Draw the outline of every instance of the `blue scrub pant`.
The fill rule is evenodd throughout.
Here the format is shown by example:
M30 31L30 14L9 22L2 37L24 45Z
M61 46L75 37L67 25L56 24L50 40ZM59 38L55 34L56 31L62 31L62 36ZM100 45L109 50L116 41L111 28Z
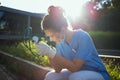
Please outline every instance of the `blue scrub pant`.
M63 69L60 73L56 73L55 71L48 72L45 78L45 80L105 80L101 74L97 72L93 71L84 70L83 72L83 70L81 71L75 72L73 73L67 70L68 69Z

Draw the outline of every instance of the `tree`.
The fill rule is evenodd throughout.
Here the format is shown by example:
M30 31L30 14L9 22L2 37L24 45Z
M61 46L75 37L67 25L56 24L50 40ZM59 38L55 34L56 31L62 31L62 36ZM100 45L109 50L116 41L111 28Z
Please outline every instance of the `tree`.
M120 1L118 0L112 0L112 3L115 8L120 8Z

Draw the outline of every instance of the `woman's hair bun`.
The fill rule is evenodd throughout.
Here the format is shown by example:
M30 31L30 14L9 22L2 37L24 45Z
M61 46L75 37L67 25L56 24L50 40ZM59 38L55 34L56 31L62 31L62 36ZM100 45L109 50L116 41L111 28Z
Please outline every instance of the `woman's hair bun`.
M62 16L64 12L62 8L57 6L50 6L48 9L48 11L49 15L54 16Z

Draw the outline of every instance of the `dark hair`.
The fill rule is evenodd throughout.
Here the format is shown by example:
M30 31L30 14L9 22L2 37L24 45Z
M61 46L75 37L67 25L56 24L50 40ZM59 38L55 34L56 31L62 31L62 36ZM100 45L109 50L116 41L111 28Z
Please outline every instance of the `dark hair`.
M64 16L64 12L62 8L55 6L50 6L48 9L48 14L44 16L42 20L41 25L42 30L44 30L51 29L55 31L60 32L62 27L67 27L68 25L68 23L66 17Z

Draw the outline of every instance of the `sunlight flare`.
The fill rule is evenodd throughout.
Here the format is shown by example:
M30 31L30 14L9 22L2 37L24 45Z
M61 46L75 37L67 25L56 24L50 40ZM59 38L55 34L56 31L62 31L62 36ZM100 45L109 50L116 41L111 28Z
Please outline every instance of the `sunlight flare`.
M65 11L66 15L72 18L73 19L75 19L81 16L82 16L83 13L84 15L83 11L84 13L83 8L84 4L88 1L90 0L83 0L85 1L81 0L59 0L61 1L52 0L53 4L52 2L53 5L61 6Z

